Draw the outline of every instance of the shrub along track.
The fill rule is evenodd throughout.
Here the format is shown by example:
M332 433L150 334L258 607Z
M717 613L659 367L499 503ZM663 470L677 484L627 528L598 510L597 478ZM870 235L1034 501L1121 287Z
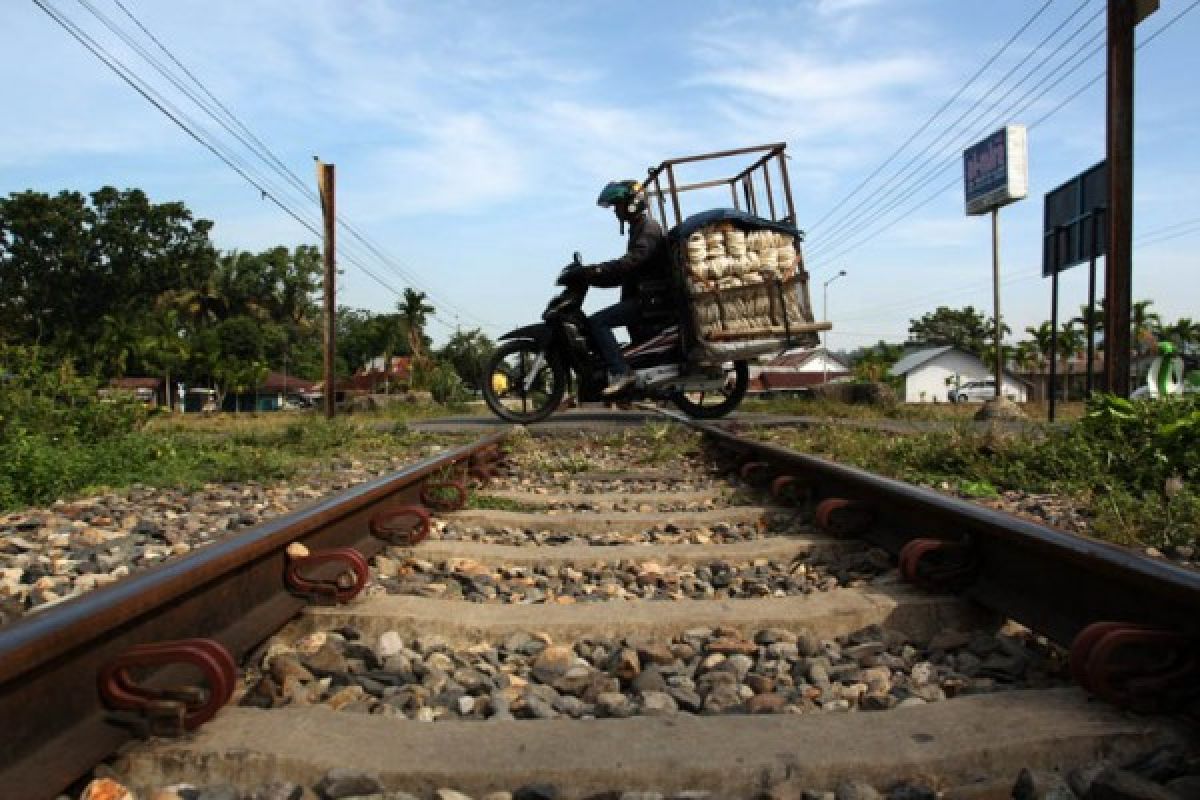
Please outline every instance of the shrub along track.
M196 734L129 748L113 765L130 785L145 790L171 783L234 784L247 791L279 779L316 788L329 798L395 788L424 796L451 787L473 795L521 788L517 795L582 797L611 791L712 792L714 797L750 797L763 788L785 796L846 781L948 787L992 776L1009 785L1020 769L1069 769L1105 755L1118 761L1189 736L1189 723L1176 716L1131 715L1089 700L1089 693L1141 711L1179 711L1195 685L1200 579L1192 573L910 486L698 425L709 450L650 470L579 453L567 480L528 457L541 443L523 444L516 463L501 464L493 436L55 609L0 632L0 717L0 784L15 797L51 797L143 728L196 728ZM467 469L475 482L494 481L489 508L449 511L426 524L422 506L461 506ZM169 692L142 693L134 665L169 664L145 682ZM202 692L180 666L206 673Z

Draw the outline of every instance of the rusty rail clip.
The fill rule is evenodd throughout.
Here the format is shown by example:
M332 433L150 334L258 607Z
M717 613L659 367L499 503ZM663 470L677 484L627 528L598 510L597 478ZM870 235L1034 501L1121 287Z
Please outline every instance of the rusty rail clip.
M342 547L318 551L302 557L289 559L285 572L285 582L293 593L318 601L347 602L359 594L365 587L369 579L369 567L363 555L356 548ZM334 579L313 579L305 577L302 571L332 563L341 563L349 568L349 573L343 571ZM348 573L354 576L353 582L345 582L344 578Z
M212 718L221 707L229 701L237 684L237 667L230 652L217 641L205 638L196 638L138 645L127 650L103 666L97 675L97 685L102 701L112 710L138 712L150 722L152 732L161 735L181 735L184 731L192 730ZM175 686L163 689L154 688L138 683L131 674L131 669L170 665L183 664L197 668L207 682L207 691L197 686Z
M1181 633L1132 623L1104 621L1087 625L1073 640L1070 652L1070 669L1075 680L1086 689L1101 698L1121 707L1151 713L1169 711L1200 694L1200 641Z
M369 528L373 535L395 546L409 547L414 546L428 538L431 528L431 520L429 510L420 506L407 506L388 510L375 515L370 519ZM401 520L415 520L415 525L411 524L398 531L392 524ZM402 536L403 540L398 540L398 536Z
M873 520L873 514L870 508L860 503L845 498L829 497L820 501L814 511L814 523L828 533L835 536L853 536L865 532L870 526Z
M904 580L931 591L950 591L957 590L974 581L980 570L979 554L970 541L955 541L926 538L919 538L908 541L901 550L898 559L899 571Z

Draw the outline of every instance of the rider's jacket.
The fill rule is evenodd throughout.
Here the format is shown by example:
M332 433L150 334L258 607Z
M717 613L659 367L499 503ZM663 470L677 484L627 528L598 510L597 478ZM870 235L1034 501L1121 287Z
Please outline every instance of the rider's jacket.
M643 296L646 282L664 282L669 276L669 255L665 236L659 223L647 214L631 225L626 253L619 258L593 265L590 269L589 284L601 288L621 287L621 301Z

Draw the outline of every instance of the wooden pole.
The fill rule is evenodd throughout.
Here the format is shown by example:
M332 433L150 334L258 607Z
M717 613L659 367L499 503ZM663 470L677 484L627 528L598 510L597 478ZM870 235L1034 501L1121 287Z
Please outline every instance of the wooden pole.
M1108 232L1105 278L1105 389L1119 396L1127 398L1130 388L1130 355L1131 351L1130 314L1132 299L1132 228L1134 89L1134 29L1138 18L1134 0L1107 0L1107 119L1106 134L1108 174L1108 207L1106 217Z
M336 313L335 283L336 275L335 248L335 170L333 164L325 164L317 161L318 182L324 225L324 248L323 253L324 275L324 343L323 353L324 369L324 414L327 419L333 419L335 415L335 399L336 381L335 377Z

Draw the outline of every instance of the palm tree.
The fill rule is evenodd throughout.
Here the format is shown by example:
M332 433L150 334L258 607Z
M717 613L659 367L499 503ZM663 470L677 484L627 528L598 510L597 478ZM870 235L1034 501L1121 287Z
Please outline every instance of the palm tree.
M1023 340L1018 342L1013 352L1013 360L1018 369L1022 372L1031 372L1038 366L1040 359L1040 355L1036 342L1029 340Z
M1105 320L1105 311L1103 298L1095 307L1091 308L1086 304L1080 305L1080 314L1072 319L1071 321L1076 323L1086 331L1089 318L1092 320L1094 332L1098 334L1103 332Z
M1140 355L1150 351L1155 344L1156 334L1161 330L1162 322L1161 317L1158 313L1147 310L1154 302L1150 300L1140 300L1132 304L1130 313L1131 337L1135 354Z
M1040 365L1044 366L1048 365L1051 355L1053 336L1053 329L1049 321L1045 321L1036 327L1026 327L1026 331L1031 337L1031 344L1038 356Z
M402 301L397 303L397 309L406 323L411 349L415 360L423 359L424 328L428 315L435 312L435 308L425 303L426 293L405 288Z
M1200 344L1200 322L1194 321L1190 318L1184 317L1169 325L1161 327L1161 335L1172 342L1185 352L1190 351L1195 345Z
M1070 399L1071 375L1071 359L1085 351L1085 331L1078 328L1075 320L1069 320L1063 324L1058 337L1058 352L1062 360L1066 377L1066 399Z

